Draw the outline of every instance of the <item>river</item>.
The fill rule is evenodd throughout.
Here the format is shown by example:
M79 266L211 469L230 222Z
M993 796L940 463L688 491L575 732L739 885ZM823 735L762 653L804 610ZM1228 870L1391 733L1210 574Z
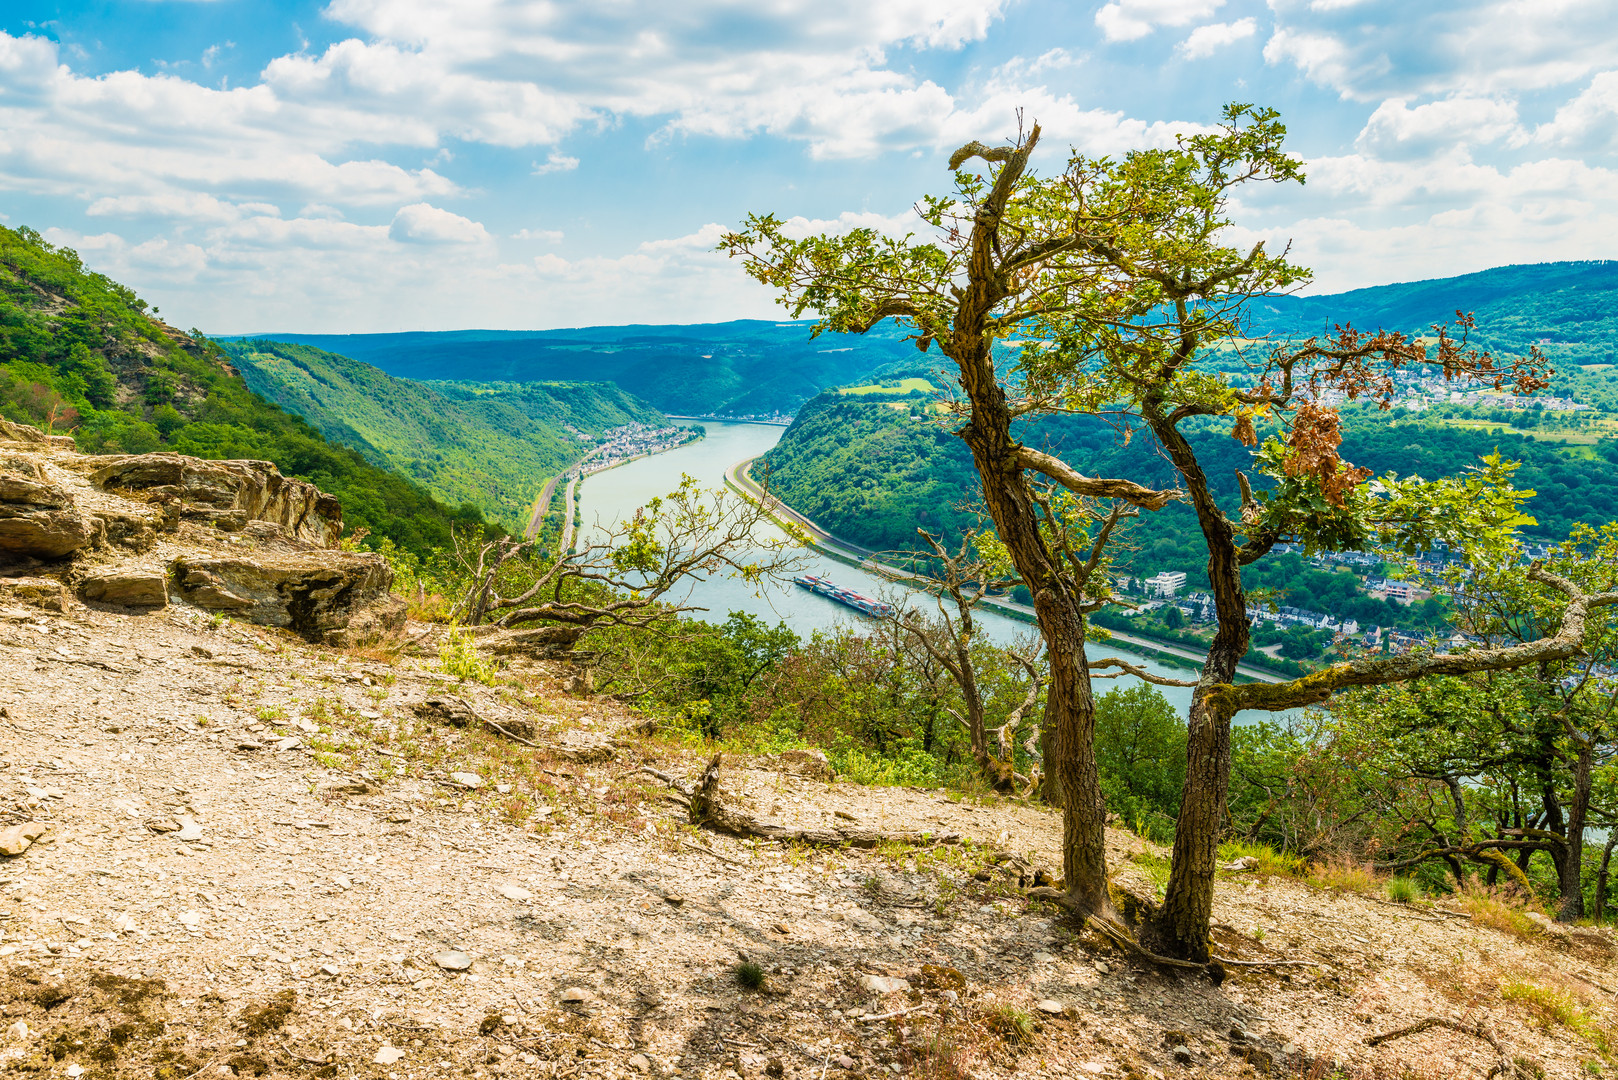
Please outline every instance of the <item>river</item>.
M652 498L673 491L687 474L709 489L723 489L725 471L737 462L761 455L774 446L786 429L771 425L703 420L707 438L588 477L581 487L582 531L623 519ZM790 584L766 586L756 590L735 578L717 578L695 583L673 596L708 610L695 616L721 622L732 611L743 611L771 622L782 621L801 636L843 625L859 627L869 622L843 605ZM931 605L931 599L868 572L810 550L808 573L822 575L868 596L898 593ZM991 639L1003 644L1034 633L1033 626L981 608L976 617ZM1092 655L1117 655L1153 673L1178 678L1189 678L1190 668L1173 669L1123 649L1099 648ZM1190 704L1190 688L1160 687L1170 702L1185 716ZM1131 675L1098 682L1097 689L1138 683ZM1239 720L1258 719L1257 714L1244 714Z

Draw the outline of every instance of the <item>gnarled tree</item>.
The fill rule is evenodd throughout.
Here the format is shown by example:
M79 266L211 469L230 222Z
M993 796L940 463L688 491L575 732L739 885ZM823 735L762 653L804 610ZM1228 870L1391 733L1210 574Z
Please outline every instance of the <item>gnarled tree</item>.
M932 551L936 577L923 577L883 567L886 573L936 597L936 615L903 605L893 605L889 622L949 676L961 694L962 709L946 708L967 733L971 757L986 780L998 791L1012 791L1020 777L1015 768L1015 739L1039 699L1044 677L1039 655L1041 645L1006 650L1006 655L1027 671L1028 683L1024 698L992 733L988 726L987 709L973 653L979 635L974 610L989 593L1015 585L1015 579L998 579L988 562L974 552L972 536L964 537L956 551L947 550L939 538L921 529L917 533ZM1037 723L1028 740L1037 746L1039 731Z
M753 584L799 571L803 565L803 537L790 529L783 535L763 504L726 491L705 491L688 475L673 493L654 499L625 520L587 532L569 551L552 557L533 541L502 537L474 544L460 554L468 572L468 584L451 617L475 629L485 646L497 651L560 653L569 650L586 630L596 626L644 627L699 609L680 589L711 576L732 576Z
M1309 273L1259 244L1243 250L1229 245L1231 195L1243 185L1302 182L1301 165L1282 150L1285 129L1274 111L1235 104L1214 130L1116 160L1073 155L1060 175L1042 179L1028 168L1041 136L1037 124L1006 145L968 144L951 156L955 194L924 199L917 209L933 237L889 237L868 229L794 239L776 216L753 216L720 244L778 292L791 313L818 312L820 329L862 332L891 317L911 328L918 348L936 347L954 363L961 392L957 408L999 542L1030 593L1052 667L1046 709L1064 808L1065 904L1103 916L1110 909L1093 738L1094 708L1085 614L1110 601L1105 552L1121 515L1188 500L1205 543L1218 626L1192 698L1187 769L1167 897L1146 931L1163 953L1205 961L1215 859L1228 785L1231 719L1240 708L1283 709L1321 701L1338 687L1398 681L1445 669L1506 668L1577 650L1579 634L1567 635L1591 605L1612 602L1568 587L1563 631L1513 649L1355 661L1283 685L1232 685L1250 636L1242 569L1285 540L1320 549L1358 549L1378 542L1419 548L1439 539L1500 553L1521 517L1502 462L1458 480L1371 479L1338 457L1338 423L1326 391L1390 404L1400 369L1430 365L1444 376L1532 392L1546 385L1538 355L1504 364L1467 344L1470 319L1432 330L1433 344L1391 330L1366 334L1344 326L1328 337L1254 344L1241 334L1244 304L1307 284ZM1156 490L1128 479L1092 477L1077 463L1023 444L1013 434L1017 418L1054 410L1108 414L1126 435L1145 429L1178 471L1184 490ZM1240 507L1220 507L1185 429L1218 418L1254 450L1254 467L1271 485L1256 491L1244 475ZM1257 445L1260 424L1280 430Z

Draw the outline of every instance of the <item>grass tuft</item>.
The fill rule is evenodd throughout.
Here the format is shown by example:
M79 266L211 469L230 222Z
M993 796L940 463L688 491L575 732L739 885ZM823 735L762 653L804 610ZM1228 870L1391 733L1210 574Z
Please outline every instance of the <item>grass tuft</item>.
M1472 917L1473 922L1525 940L1536 940L1542 935L1542 929L1528 917L1524 903L1514 891L1484 886L1473 877L1454 895L1455 902Z
M1310 865L1307 881L1316 887L1324 889L1331 888L1358 894L1372 894L1382 891L1382 882L1371 865L1339 856Z
M990 1008L984 1016L985 1027L1004 1042L1015 1045L1028 1042L1032 1038L1034 1027L1032 1014L1008 1004L999 1004Z
M1410 904L1423 897L1423 892L1419 884L1412 879L1405 877L1393 877L1386 882L1385 889L1388 898L1394 902L1402 904Z
M1242 841L1232 841L1221 845L1219 849L1219 861L1226 864L1243 859L1251 859L1256 864L1251 872L1262 878L1281 876L1303 878L1308 868L1306 862L1300 857L1279 852L1264 845Z
M469 680L495 686L498 675L498 666L480 655L471 636L463 630L450 629L439 647L440 667L442 671L463 681Z
M734 970L734 975L737 982L743 988L756 991L763 988L765 981L765 971L758 963L749 960L739 963Z

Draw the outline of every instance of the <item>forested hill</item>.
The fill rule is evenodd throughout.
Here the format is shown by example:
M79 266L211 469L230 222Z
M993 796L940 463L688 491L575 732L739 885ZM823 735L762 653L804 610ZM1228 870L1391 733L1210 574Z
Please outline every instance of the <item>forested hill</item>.
M925 407L931 395L833 394L811 401L763 461L776 492L790 505L838 535L878 551L915 549L917 526L952 535L977 524L971 505L980 489L968 450L947 424ZM1457 419L1379 413L1356 405L1345 410L1344 457L1379 474L1456 475L1495 449L1522 462L1516 485L1539 492L1527 509L1538 521L1529 534L1548 540L1564 538L1575 521L1598 525L1618 518L1618 440L1593 438L1570 444L1497 426L1456 427ZM1172 468L1149 436L1138 434L1124 447L1111 427L1092 416L1062 416L1025 424L1017 434L1028 444L1060 453L1090 475L1125 476L1154 487L1177 487ZM1190 508L1173 504L1161 511L1143 516L1128 529L1137 550L1120 557L1121 568L1145 574L1180 569L1200 580L1206 558ZM1237 497L1235 469L1251 469L1249 450L1231 437L1227 427L1186 425L1220 497L1233 504Z
M354 450L331 443L309 424L254 393L218 347L194 330L189 336L166 324L127 287L86 269L75 252L48 244L33 229L0 227L0 416L73 434L81 450L94 453L138 453L164 449L206 458L247 458L274 461L285 474L311 481L340 499L348 529L366 528L414 552L448 544L452 522L481 523L476 507L449 508L407 478L378 467Z
M635 422L660 425L666 422L661 413L610 383L430 384L395 378L369 364L305 345L258 340L221 342L253 390L315 424L331 440L357 449L375 464L404 472L450 503L471 503L512 531L518 530L545 482L579 458L589 444L580 436L596 437L608 429Z
M354 335L266 334L276 340L306 344L372 364L391 375L413 379L524 382L566 380L607 380L667 413L688 415L764 416L791 412L826 387L861 381L883 367L916 354L898 330L886 326L864 336L828 334L810 340L810 324L741 320L708 325L599 327L548 331L468 331Z
M1452 320L1457 310L1474 314L1478 323L1475 340L1498 352L1519 353L1538 343L1561 366L1613 362L1618 343L1618 259L1505 266L1456 277L1371 287L1333 295L1275 297L1250 304L1251 332L1293 337L1329 332L1334 324L1350 322L1357 328L1414 331Z

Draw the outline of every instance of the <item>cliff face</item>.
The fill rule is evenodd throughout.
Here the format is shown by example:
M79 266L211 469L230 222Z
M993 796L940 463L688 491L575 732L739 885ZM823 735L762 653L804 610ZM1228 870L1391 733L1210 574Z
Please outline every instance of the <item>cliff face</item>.
M256 624L289 628L312 641L341 646L375 638L403 625L403 603L391 596L392 570L378 555L333 550L342 532L342 510L336 499L313 485L283 476L274 464L257 460L211 461L169 453L114 456L80 455L69 438L53 437L27 426L0 422L0 596L37 606L42 597L59 611L76 597L80 602L114 608L149 609L168 605L172 588L185 602L207 610L229 612Z

